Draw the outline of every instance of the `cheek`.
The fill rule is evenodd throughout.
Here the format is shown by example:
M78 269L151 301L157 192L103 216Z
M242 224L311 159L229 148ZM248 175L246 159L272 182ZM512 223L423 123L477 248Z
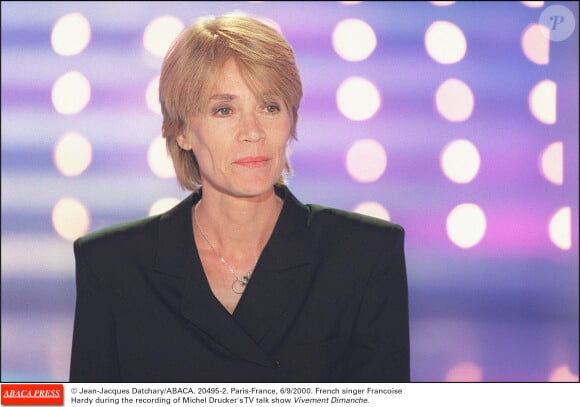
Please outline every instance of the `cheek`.
M274 124L271 129L271 134L276 134L276 142L282 145L286 146L291 138L290 134L292 129L290 120L285 120L282 122Z
M194 129L190 130L188 137L189 143L193 152L199 161L207 160L208 157L212 157L220 148L219 144L215 143L211 144L211 138L203 136L209 134L213 134L210 132L208 133L205 129L198 126Z
M197 155L199 163L205 163L206 165L210 165L214 167L219 167L226 161L226 157L225 146L221 145L216 145L200 144Z

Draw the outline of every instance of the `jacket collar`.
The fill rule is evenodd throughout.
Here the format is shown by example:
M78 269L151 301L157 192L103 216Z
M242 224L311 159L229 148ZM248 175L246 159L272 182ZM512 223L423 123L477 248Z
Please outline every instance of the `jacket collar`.
M192 230L191 209L201 198L201 194L194 192L173 209L160 217L159 223L158 246L154 269L159 272L182 278L181 293L181 313L188 320L238 357L269 367L272 363L268 355L286 333L305 298L312 279L314 262L313 245L307 232L310 209L298 201L286 187L279 187L275 192L283 199L284 204L278 220L257 264L250 283L247 287L233 315L229 314L213 295L203 271L200 258L196 249Z

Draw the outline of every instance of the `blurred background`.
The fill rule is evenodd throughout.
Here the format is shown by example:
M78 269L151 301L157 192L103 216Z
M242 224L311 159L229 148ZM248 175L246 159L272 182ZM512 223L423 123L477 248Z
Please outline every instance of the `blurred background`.
M305 90L298 128L298 142L292 145L291 162L295 172L289 186L302 202L328 205L388 219L405 226L411 326L412 380L420 382L471 381L495 382L578 381L579 334L578 177L578 2L274 2L45 2L1 2L1 192L1 274L2 281L1 381L67 381L75 297L73 240L83 234L116 223L165 211L188 194L179 188L160 136L161 120L157 98L158 77L164 53L175 35L198 17L240 10L260 18L279 29L294 47Z

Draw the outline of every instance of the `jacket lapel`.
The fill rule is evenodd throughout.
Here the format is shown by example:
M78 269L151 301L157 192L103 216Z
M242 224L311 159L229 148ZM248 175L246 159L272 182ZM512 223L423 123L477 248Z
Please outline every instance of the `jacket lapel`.
M274 230L258 262L250 282L233 315L263 349L272 349L289 329L307 294L312 281L314 264L313 246L309 241L307 233L307 224L309 216L309 209L303 205L285 188L280 188L277 193L284 199L284 206Z
M219 344L237 357L264 366L272 366L272 362L268 359L267 355L218 301L215 297L201 273L194 272L188 274L185 284L181 306L181 312L189 321ZM196 270L201 270L201 263L198 258L194 266Z
M276 191L284 200L284 206L273 232L258 262L252 278L233 315L229 314L214 296L205 277L199 256L195 247L191 221L191 208L200 198L200 194L192 194L173 209L160 217L158 248L154 270L180 278L181 301L179 307L183 316L216 342L238 357L260 365L273 366L267 354L289 328L307 293L313 274L312 246L307 242L306 233L309 210L303 205L284 187Z

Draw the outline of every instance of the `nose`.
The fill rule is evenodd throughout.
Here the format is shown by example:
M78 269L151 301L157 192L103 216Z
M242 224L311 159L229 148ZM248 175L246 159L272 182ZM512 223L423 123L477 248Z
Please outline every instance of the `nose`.
M247 142L255 142L259 141L264 138L264 133L258 117L254 114L250 113L246 113L242 118L241 122L239 135L240 141Z

